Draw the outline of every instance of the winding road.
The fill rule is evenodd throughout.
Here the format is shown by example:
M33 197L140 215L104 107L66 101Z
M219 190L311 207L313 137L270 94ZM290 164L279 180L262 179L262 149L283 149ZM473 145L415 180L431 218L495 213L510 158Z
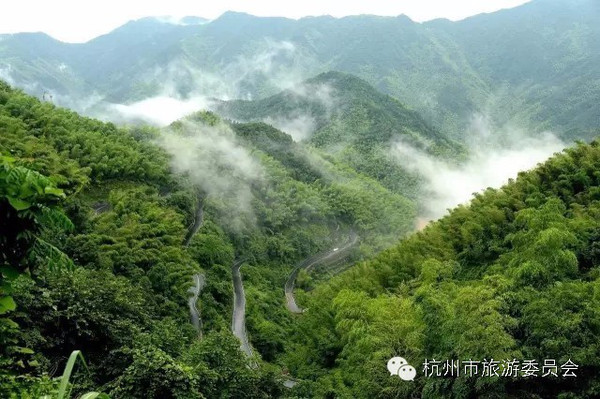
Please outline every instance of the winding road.
M188 301L191 321L198 334L199 339L203 338L202 329L203 324L200 311L197 306L197 302L200 294L206 284L206 279L203 273L193 274L192 278L194 285L187 290L191 295ZM204 203L204 197L199 195L194 222L192 226L189 229L184 240L183 246L187 248L194 236L202 226L204 213L203 209Z
M203 211L204 203L204 196L198 196L198 200L195 217L194 222L188 230L188 232L185 238L183 243L184 247L188 247L191 241L191 240L201 227L202 227L204 218L204 209Z
M111 206L109 202L99 202L92 205L92 209L93 209L96 215L99 215L109 210L110 210Z
M232 332L241 341L241 349L248 357L252 357L253 353L247 335L245 321L245 312L246 302L240 269L245 260L238 260L233 263L232 270L232 274L234 290L234 294L232 320Z
M232 266L233 296L233 307L231 328L233 334L237 337L241 344L240 348L251 361L250 368L257 368L258 364L253 356L253 350L249 342L247 334L245 321L246 301L241 272L241 267L245 261L244 259L237 259ZM304 310L299 307L296 303L293 291L296 278L301 269L309 270L317 265L325 262L341 260L347 255L349 251L358 241L358 237L353 231L342 247L334 248L326 252L308 258L296 266L290 275L285 285L285 291L288 309L294 313L302 313ZM282 384L287 388L292 388L299 382L291 378L286 378ZM202 278L198 284L205 284Z
M198 298L203 288L205 287L206 283L205 274L196 274L192 276L193 282L194 280L194 285L187 291L192 294L189 299L188 302L192 324L198 333L198 338L202 340L202 321L201 317L200 312L197 307Z
M334 248L325 252L308 258L298 264L293 270L287 280L284 287L286 300L286 305L289 311L293 313L299 314L305 311L297 305L293 291L296 279L299 272L303 269L309 271L319 264L326 262L339 260L346 256L351 248L358 242L358 237L353 231L349 238L343 246Z

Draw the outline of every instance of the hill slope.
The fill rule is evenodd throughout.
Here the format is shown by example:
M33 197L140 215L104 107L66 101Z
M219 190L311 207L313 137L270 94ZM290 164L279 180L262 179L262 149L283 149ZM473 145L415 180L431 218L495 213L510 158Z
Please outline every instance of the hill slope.
M287 356L287 363L292 374L307 381L296 388L299 396L371 397L382 394L386 397L589 397L597 394L599 368L597 343L600 336L600 284L598 240L600 229L600 175L600 143L594 142L564 152L498 190L489 189L475 198L470 206L459 206L450 214L370 261L335 278L314 291L308 300L311 311L301 322ZM403 356L418 371L413 384L390 375L385 366L392 356ZM541 377L545 359L555 360L558 378ZM463 367L469 359L481 362L475 378L465 374ZM513 376L495 378L489 372L491 359L498 362L498 373ZM461 361L459 376L443 364L447 361ZM530 377L524 376L526 360L540 369ZM514 359L518 361L518 371L507 363ZM488 376L482 374L485 361L488 365ZM576 378L568 373L569 367L574 367Z
M1 371L0 396L40 396L56 390L56 382L43 374L63 367L70 351L82 350L93 373L76 386L94 386L117 397L260 397L281 395L283 378L280 368L269 363L282 354L293 318L284 306L284 283L297 262L332 247L349 235L361 237L348 262L376 253L413 229L414 203L335 160L328 160L265 123L227 124L211 113L197 113L162 130L142 126L126 129L86 118L31 97L0 82L0 211L11 223L0 226L0 357ZM246 359L239 349L240 343L230 331L233 298L232 269L234 261L243 275L249 344L255 349L256 359ZM204 277L197 307L188 304L188 291L200 273ZM202 317L202 340L189 320L188 308L196 309L195 318Z
M281 129L299 140L307 143L351 166L356 170L380 181L388 188L413 198L417 198L418 184L416 177L407 172L398 161L392 158L390 148L395 141L401 140L415 147L439 156L456 157L462 151L459 145L443 136L440 132L430 126L415 112L408 109L397 100L376 90L366 82L351 75L335 72L327 72L271 97L254 101L235 101L218 103L215 107L216 112L235 120L257 120L266 122Z

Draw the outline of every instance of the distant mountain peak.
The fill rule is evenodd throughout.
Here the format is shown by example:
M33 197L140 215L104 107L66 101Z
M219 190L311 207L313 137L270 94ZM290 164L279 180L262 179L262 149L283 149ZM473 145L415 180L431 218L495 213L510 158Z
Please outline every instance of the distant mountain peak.
M226 11L217 18L216 20L228 20L241 19L245 19L260 18L245 12L233 11Z

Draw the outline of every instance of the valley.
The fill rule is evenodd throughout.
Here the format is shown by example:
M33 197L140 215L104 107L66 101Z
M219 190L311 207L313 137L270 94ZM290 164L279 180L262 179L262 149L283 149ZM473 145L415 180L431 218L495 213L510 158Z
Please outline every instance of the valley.
M65 43L39 32L0 33L0 397L13 398L472 398L592 398L598 395L600 312L600 133L599 6L595 0L530 0L520 5L455 21L440 19L417 22L404 15L265 17L230 11L213 18L142 17L84 43ZM503 376L429 375L424 365L456 361L536 363L555 361L555 377L525 375L522 368ZM397 357L415 368L411 379L389 369L388 360Z

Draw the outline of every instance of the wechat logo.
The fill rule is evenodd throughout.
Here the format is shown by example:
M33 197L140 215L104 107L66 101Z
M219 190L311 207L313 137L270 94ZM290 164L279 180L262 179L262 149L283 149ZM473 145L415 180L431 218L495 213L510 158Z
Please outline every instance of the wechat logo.
M392 357L387 363L387 368L391 375L398 375L402 380L407 381L413 381L416 375L416 370L413 366L409 365L405 358L399 357Z

